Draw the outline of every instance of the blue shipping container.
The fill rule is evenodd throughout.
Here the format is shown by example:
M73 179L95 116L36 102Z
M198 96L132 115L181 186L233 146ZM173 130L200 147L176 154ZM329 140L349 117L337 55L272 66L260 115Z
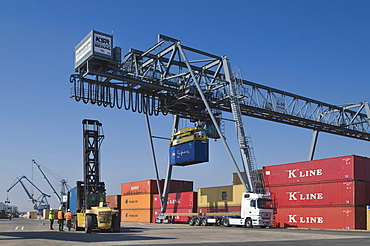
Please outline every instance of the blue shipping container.
M187 142L182 144L170 147L170 163L171 165L175 165L182 166L195 164L204 162L208 162L209 159L208 142L200 141L190 141L192 142Z
M69 203L69 207L72 214L76 213L77 205L77 187L75 187L71 189L70 192Z

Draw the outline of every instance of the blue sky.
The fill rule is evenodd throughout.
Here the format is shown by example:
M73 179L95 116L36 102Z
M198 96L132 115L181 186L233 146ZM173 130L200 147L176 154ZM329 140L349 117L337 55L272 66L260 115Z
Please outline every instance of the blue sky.
M27 175L47 194L52 192L36 168L32 168L32 158L67 180L72 187L82 177L82 120L86 118L96 119L102 122L106 137L101 148L101 176L106 185L108 194L119 194L121 183L155 178L144 115L123 110L105 108L74 101L70 96L69 76L74 72L74 46L93 29L107 33L114 32L114 45L121 46L124 55L131 47L144 51L156 43L158 33L179 39L185 45L217 55L227 55L233 67L237 66L241 68L244 79L328 103L337 104L355 103L369 100L370 82L370 31L370 2L357 0L298 1L292 0L275 1L271 0L206 1L23 1L3 1L0 10L0 52L1 56L0 119L0 201L5 201L8 189L17 176ZM252 137L258 167L307 160L312 132L308 130L252 118L244 119L246 133ZM232 173L234 169L220 141L210 141L210 162L183 168L174 168L173 179L193 180L196 188L231 184ZM369 143L328 134L320 134L315 159L355 154L369 157ZM153 135L168 137L171 131L172 116L151 118ZM169 144L163 140L155 140L156 149L161 177L164 178ZM23 210L32 209L22 188L17 186L9 194L10 202ZM225 133L233 151L237 156L236 137L233 124L225 123ZM50 199L52 206L56 206L56 198ZM55 188L59 189L57 180L53 180ZM182 126L191 126L182 121Z

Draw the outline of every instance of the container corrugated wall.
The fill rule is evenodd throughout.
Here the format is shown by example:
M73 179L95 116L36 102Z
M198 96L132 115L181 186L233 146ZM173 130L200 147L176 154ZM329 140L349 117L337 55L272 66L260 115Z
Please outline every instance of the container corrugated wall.
M305 208L299 207L297 208L279 207L276 212L275 219L275 223L277 227L290 227L307 228L330 229L366 229L366 207L349 207L309 207Z
M122 183L121 186L121 195L147 194L158 194L157 180L145 180L143 181L132 182L126 183ZM171 180L170 185L170 191L168 192L180 192L193 191L193 181L177 180ZM163 178L161 181L160 179L160 184L163 192L163 188L165 180Z
M224 207L230 207L241 206L242 193L245 192L243 185L232 185L228 186L220 186L216 187L198 188L198 207L207 207L211 208Z
M368 183L361 181L339 181L341 182L323 183L316 183L299 185L281 186L273 186L266 189L266 191L270 192L271 197L274 201L275 206L279 207L318 206L364 206L368 204L367 193L367 189Z
M157 180L145 180L143 181L125 183L121 183L121 189L122 194L121 197L121 221L140 222L145 222L149 223L156 220L153 218L154 214L160 212L160 203L157 186ZM168 194L167 208L166 212L181 211L187 211L196 212L197 200L197 192L193 192L193 181L171 180L170 187L170 191L176 191ZM162 188L164 184L164 180L161 181ZM173 222L179 221L178 219Z
M275 225L282 227L289 227L335 229L366 229L366 206L370 201L370 159L363 157L353 155L326 159L263 167L263 179L266 191L270 192L276 208Z
M107 206L113 209L117 209L120 210L121 208L121 195L109 195L107 196L106 197L106 202Z
M323 182L328 182L348 180L348 181L355 180L370 181L370 174L368 174L370 167L366 164L370 161L367 159L369 158L351 155L352 156L347 156L325 159L278 165L269 166L263 167L263 171L264 187L267 187L283 185L292 185L308 183Z
M168 194L167 205L167 210L170 209L182 208L191 209L196 208L197 204L197 192L179 192L177 193L170 193ZM156 209L160 209L161 207L160 201L159 194L153 194L153 208Z
M136 195L129 195L121 196L121 209L151 209L152 207L152 195L150 194L140 194Z
M152 209L121 209L121 221L124 222L135 222L150 223L152 219Z

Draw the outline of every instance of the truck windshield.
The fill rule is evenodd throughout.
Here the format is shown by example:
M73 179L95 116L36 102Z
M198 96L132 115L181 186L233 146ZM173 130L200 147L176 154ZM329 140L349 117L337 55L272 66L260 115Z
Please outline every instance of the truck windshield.
M271 209L272 207L272 200L270 199L258 199L257 202L257 207L263 209Z

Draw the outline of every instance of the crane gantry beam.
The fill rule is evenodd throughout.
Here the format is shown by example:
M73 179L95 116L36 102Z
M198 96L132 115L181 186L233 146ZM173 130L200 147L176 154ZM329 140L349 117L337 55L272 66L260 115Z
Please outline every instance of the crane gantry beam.
M72 95L77 101L82 100L86 103L129 109L150 114L169 113L178 115L182 118L187 118L194 121L209 121L210 117L195 84L195 80L191 73L193 72L203 91L214 114L219 115L223 112L232 112L231 97L228 87L228 82L225 77L224 57L214 55L182 45L179 40L159 35L159 42L144 52L132 48L121 62L102 63L98 60L91 59L78 68L78 74L71 75L71 80L74 84ZM364 102L347 105L334 105L305 97L245 80L234 78L235 85L242 115L254 117L281 123L363 140L370 141L370 111L368 103ZM190 67L180 53L180 48L186 53Z

